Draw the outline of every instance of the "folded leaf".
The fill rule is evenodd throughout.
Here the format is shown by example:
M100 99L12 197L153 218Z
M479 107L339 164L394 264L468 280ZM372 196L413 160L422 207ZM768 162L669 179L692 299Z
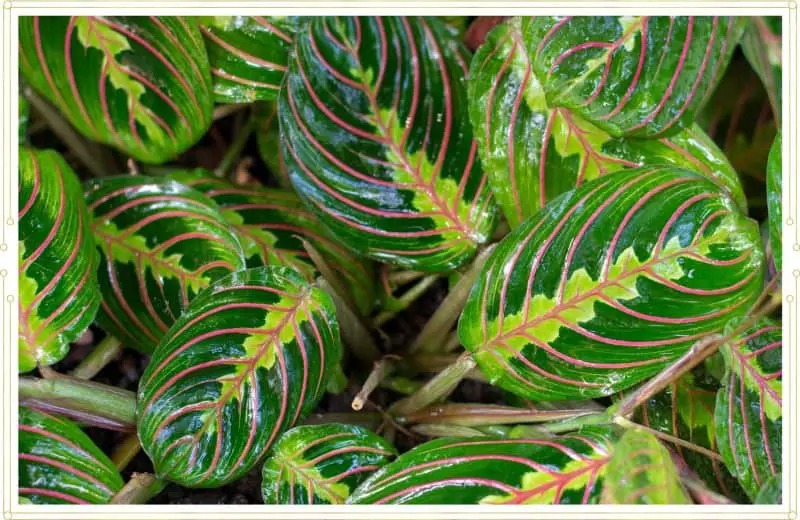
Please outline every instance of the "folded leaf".
M598 502L614 437L611 431L606 429L588 429L577 434L543 439L504 439L489 437L474 439L443 438L425 443L404 454L374 474L355 490L346 503L353 504L586 504Z
M555 199L506 237L488 259L472 290L459 323L459 338L491 383L531 400L560 400L604 396L629 387L653 375L686 352L695 341L722 328L731 318L743 315L760 292L764 275L764 257L756 223L740 214L733 201L706 178L689 171L672 168L652 168L626 171L592 181Z
M769 231L770 244L772 251L776 270L780 273L782 269L782 226L783 222L782 215L782 136L779 131L769 153L767 168L767 195Z
M642 430L632 429L626 432L614 447L614 453L607 467L604 481L603 502L609 504L645 504L650 505L673 504L691 504L692 502L681 484L678 473L669 453L653 434Z
M76 424L67 419L21 407L19 411L19 497L35 504L106 504L123 486L123 479L111 461Z
M715 414L716 422L716 436L721 454L728 468L737 478L750 497L755 498L761 488L773 475L780 474L782 462L782 336L780 324L768 318L764 318L720 348L727 366L726 377L717 395ZM735 326L738 322L733 322L729 327Z
M202 170L185 170L169 174L172 178L202 192L218 204L222 214L238 234L248 267L271 265L291 266L297 269L312 283L318 274L301 240L307 240L322 254L327 262L345 282L362 314L366 315L372 311L376 299L372 266L370 262L359 259L330 235L315 216L306 209L293 191L264 188L238 187L225 180L214 177Z
M565 17L538 16L525 18L522 29L527 49L533 64L533 71L540 81L552 106L570 108L615 136L657 137L672 134L690 126L696 113L719 81L746 26L747 18L727 17L704 17L630 16L608 17L593 16Z
M386 17L317 17L296 34L295 56L278 100L285 160L295 189L334 234L360 254L409 269L444 272L462 266L489 239L495 224L496 209L479 162L469 120L464 78L468 59L466 52L440 20L425 18Z
M96 271L98 262L80 183L73 171L56 151L20 148L19 155L19 328L19 372L28 372L38 365L45 366L59 362L68 352L70 343L76 340L89 326L97 313L99 300Z
M265 504L343 504L353 490L372 473L387 463L397 454L395 448L383 438L359 426L340 424L298 426L284 433L275 445L263 469L262 492Z
M118 337L126 345L150 353L193 298L213 281L229 273L245 268L244 256L238 240L212 201L199 192L172 180L142 176L116 176L91 181L85 186L87 202L92 216L92 228L100 255L98 275L102 300L97 320L101 327Z
M101 17L28 16L20 18L20 71L27 82L62 111L75 128L87 137L114 147L142 162L156 164L170 160L197 142L210 126L213 106L209 65L201 35L195 25L179 17Z
M292 17L234 16L205 16L198 19L199 28L203 35L208 52L211 70L215 100L220 103L248 103L258 100L276 100L286 70L297 21Z
M140 382L137 409L139 438L152 461L157 475L187 487L217 487L241 477L262 459L279 434L301 420L317 405L342 355L342 350L333 302L325 292L308 284L298 272L291 268L270 266L233 273L216 283L197 297L169 331L155 352Z
M770 17L753 17L742 38L742 49L747 59L762 81L769 97L772 108L774 118L779 129L782 112L782 18L777 16Z

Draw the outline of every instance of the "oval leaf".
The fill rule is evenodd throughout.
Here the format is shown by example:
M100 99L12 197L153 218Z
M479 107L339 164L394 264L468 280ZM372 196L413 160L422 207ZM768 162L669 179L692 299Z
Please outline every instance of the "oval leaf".
M741 207L746 210L746 200L738 176L716 145L695 125L671 137L651 140L614 138L601 128L569 109L549 105L542 86L535 75L523 42L520 17L495 27L472 61L469 83L470 115L480 147L481 160L493 189L512 229L558 195L587 181L618 170L646 165L667 164L692 169L707 176L731 193Z
M614 453L606 470L602 500L605 504L645 504L649 505L670 504L692 504L691 500L681 484L677 470L667 449L659 443L658 439L649 432L632 429L626 432L614 447Z
M729 319L744 314L761 289L765 269L757 224L739 214L734 203L709 180L686 170L661 168L622 172L589 182L551 202L498 244L472 289L459 323L459 338L492 383L531 400L575 399L610 395L658 373L704 335L719 331Z
M19 496L35 504L106 504L123 486L123 480L111 461L76 424L64 418L21 407L19 411Z
M715 411L716 423L716 435L721 454L728 468L737 478L750 497L755 498L761 488L772 476L781 472L782 454L782 338L781 325L767 318L763 318L730 342L721 347L727 369L722 388L718 391Z
M563 17L536 16L524 18L523 34L534 72L541 82L552 106L570 108L615 136L654 137L668 135L690 126L696 114L721 78L746 26L747 18L725 17L669 17L665 16L641 17L599 17L595 16Z
M152 352L167 330L197 294L215 280L227 274L244 268L244 257L239 242L212 201L199 192L172 180L142 176L120 176L91 181L86 185L86 197L92 217L92 228L100 255L98 275L102 300L97 320L100 325L128 345L147 353Z
M50 150L38 151L20 147L19 164L19 292L19 372L28 372L38 365L45 366L59 362L69 350L69 344L77 339L89 326L97 313L100 296L97 285L97 257L80 184L74 172L57 152Z
M316 18L297 33L295 55L278 101L285 158L294 188L338 238L363 255L410 269L430 271L452 270L466 263L489 238L495 223L496 209L477 157L477 148L468 119L465 88L466 54L440 20L398 17L322 18Z
M767 165L767 192L768 214L770 244L773 256L775 267L780 275L782 268L782 225L783 221L782 216L782 137L781 132L778 132L770 150Z
M316 217L304 207L294 192L283 190L264 188L238 187L225 180L213 177L203 170L172 172L171 177L204 193L218 204L220 211L238 234L244 250L247 267L257 267L265 265L275 265L295 267L311 282L319 275L301 240L307 240L322 254L329 265L344 279L362 315L366 315L373 309L376 298L371 264L362 261L332 238Z
M216 487L241 477L262 458L279 434L306 416L318 403L342 355L342 350L333 302L325 292L308 284L296 270L282 267L264 267L234 273L216 283L195 299L184 314L173 326L157 349L140 382L137 408L138 430L143 447L153 462L157 475L188 487Z
M598 502L610 453L613 436L608 430L586 430L580 434L544 439L503 439L487 437L472 440L447 438L427 442L402 455L367 479L347 501L353 504L586 504Z
M381 437L359 426L339 424L299 426L283 434L274 447L263 469L262 492L265 504L343 504L353 490L373 472L389 462L397 453L394 447Z
M233 16L199 17L199 27L205 41L213 79L213 88L215 100L220 103L248 103L258 100L276 100L287 67L296 21L291 17Z
M27 82L62 111L75 128L87 137L114 147L142 162L159 163L172 159L198 141L210 125L213 106L209 66L201 35L195 25L179 17L91 17L36 16L20 18L20 71Z
M761 79L769 98L774 118L779 129L781 125L782 108L782 19L778 16L770 17L752 17L742 39L742 49L748 61Z

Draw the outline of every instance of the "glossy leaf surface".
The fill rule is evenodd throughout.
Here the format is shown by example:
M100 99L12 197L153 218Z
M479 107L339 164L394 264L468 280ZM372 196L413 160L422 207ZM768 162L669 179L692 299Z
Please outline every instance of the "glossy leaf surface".
M779 275L782 269L782 226L783 222L782 215L782 137L780 131L774 141L769 154L767 166L767 195L769 231L770 244L774 259L775 266Z
M465 83L468 56L441 21L427 18L383 17L345 18L317 17L297 33L295 55L278 101L285 158L294 188L337 237L363 255L410 269L445 272L463 265L489 237L494 227L496 211L486 179L480 167L469 121Z
M780 127L782 107L782 22L781 17L775 16L771 17L753 17L742 38L742 49L749 62L760 78L768 94L777 126Z
M746 26L747 18L725 17L628 17L559 17L538 16L525 18L523 26L524 40L533 65L534 74L539 77L551 106L570 108L615 136L625 135L643 137L665 136L690 126L695 114L716 86Z
M764 274L764 256L756 223L740 215L732 200L707 179L684 169L658 168L626 171L592 181L557 198L505 238L487 261L469 297L459 323L459 338L492 384L532 400L575 399L607 395L626 388L657 373L704 335L720 331L727 321L744 313L761 290Z
M287 67L296 21L289 17L235 16L204 16L199 19L199 28L203 35L208 53L211 70L215 100L220 103L248 103L258 100L276 100Z
M19 292L19 372L28 372L38 365L47 366L60 361L68 352L70 343L76 340L89 326L97 313L99 298L96 273L97 259L86 207L78 178L60 154L52 150L41 151L20 147L19 160Z
M653 434L641 430L629 429L614 447L614 453L607 467L604 482L603 503L628 505L633 504L661 505L666 504L691 504L692 502L681 484L678 473L669 453Z
M180 17L82 17L44 16L20 18L20 72L29 84L62 111L77 130L89 138L117 148L139 161L156 164L170 160L199 140L210 125L213 105L209 67L202 37L194 24Z
M102 301L97 320L102 327L116 336L125 344L147 353L151 352L193 298L213 281L229 273L244 268L244 257L238 240L212 201L199 192L172 180L143 176L117 176L90 181L86 186L86 197L92 217L92 228L100 255L99 279Z
M604 474L613 444L613 435L607 430L587 430L577 434L543 439L504 439L488 437L471 440L447 438L427 442L402 455L366 480L347 501L353 504L582 504L597 503L605 480Z
M46 414L23 407L19 408L19 496L35 504L105 504L123 487L123 480L111 461L75 423L62 417Z
M355 488L372 473L387 463L397 454L395 448L383 438L359 426L340 424L298 426L284 433L276 443L263 469L262 492L265 504L343 504Z
M171 177L204 193L218 204L221 213L232 226L238 235L244 251L247 267L270 265L290 266L299 270L312 283L318 274L301 240L307 240L324 256L326 261L346 283L362 314L366 315L373 309L375 301L374 278L371 263L359 259L332 237L315 216L303 206L300 200L294 192L275 189L238 187L222 179L216 178L201 170L174 172Z
M716 420L716 435L721 454L728 468L737 478L750 497L754 499L759 490L772 476L781 472L782 454L782 336L780 323L764 318L721 348L727 367L727 373L717 397L715 414Z
M157 349L140 382L137 409L139 435L144 449L151 458L158 476L188 487L216 487L241 477L258 462L281 433L306 416L318 403L342 355L342 350L333 302L325 292L308 284L296 270L283 267L263 267L234 273L216 283L195 299L184 314L173 326Z
M483 167L488 172L490 184L513 229L555 197L589 180L626 168L667 164L691 169L708 176L729 192L742 208L746 210L746 201L738 176L716 145L695 125L689 126L672 137L648 140L616 138L570 109L550 105L540 82L534 74L523 40L520 18L515 18L493 29L472 62L469 82L470 114L477 139Z

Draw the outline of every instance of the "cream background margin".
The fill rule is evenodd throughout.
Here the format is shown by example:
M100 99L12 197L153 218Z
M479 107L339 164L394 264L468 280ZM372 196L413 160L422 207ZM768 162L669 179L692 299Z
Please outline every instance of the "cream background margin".
M280 1L149 0L129 1L63 0L4 0L0 30L1 91L0 164L0 314L0 419L2 450L0 454L0 494L4 519L143 519L196 520L289 518L294 519L447 519L470 520L559 518L602 519L708 519L798 520L798 384L798 336L800 269L800 180L797 175L798 125L798 13L796 1L729 0L725 1L630 1L562 0L557 2L515 1L392 0L376 1ZM17 119L17 39L18 17L27 15L108 14L152 15L231 14L315 15L342 14L382 15L413 14L440 15L646 14L651 15L783 15L783 75L784 111L783 124L784 262L783 287L784 365L784 504L779 506L628 507L616 506L311 506L27 506L17 505L17 428L17 293Z

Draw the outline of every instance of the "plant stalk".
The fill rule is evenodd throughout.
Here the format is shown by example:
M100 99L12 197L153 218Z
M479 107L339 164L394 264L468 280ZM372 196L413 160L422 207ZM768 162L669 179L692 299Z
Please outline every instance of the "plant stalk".
M166 486L166 482L157 478L153 474L147 473L133 473L130 480L126 484L111 500L110 504L145 504L161 492Z
M214 175L221 178L226 177L241 154L248 140L255 129L257 124L255 116L251 113L248 117L247 121L243 127L239 129L239 131L230 145L214 171Z
M132 433L125 438L122 443L116 446L111 456L111 459L118 471L124 470L130 462L141 450L141 444L137 433Z
M388 282L397 286L401 286L415 281L425 276L425 273L418 271L398 271L387 274Z
M368 376L361 389L352 401L351 406L355 411L360 411L363 407L369 396L379 385L382 380L392 372L393 368L391 363L393 359L398 359L397 356L386 356L375 362L372 370Z
M309 255L316 269L320 272L322 276L331 286L336 293L350 309L353 314L361 318L360 313L357 311L358 307L355 302L350 291L346 286L337 273L327 262L324 257L314 245L304 238L300 238L305 250Z
M437 424L427 423L425 424L418 424L411 427L411 431L429 437L485 437L489 435L479 430L465 426L461 426L449 424Z
M364 411L358 412L319 413L317 413L311 415L302 422L303 425L313 425L339 423L359 425L374 431L378 428L383 420L383 416L380 412Z
M631 421L623 417L614 417L614 423L628 429L637 429L651 433L656 437L663 440L702 454L712 459L720 462L724 462L720 454L695 444L665 433Z
M377 315L373 320L373 326L377 328L389 321L406 309L433 286L440 277L440 275L428 275L423 278L399 297L391 299L390 307Z
M428 407L401 418L397 418L399 422L454 425L463 426L477 426L531 423L539 423L576 418L580 416L595 415L595 411L567 409L557 410L534 410L509 406L477 404L453 403L447 403Z
M328 280L321 278L317 281L319 287L327 292L333 298L336 309L337 320L340 326L342 338L352 352L360 361L366 365L372 364L376 360L380 358L381 354L374 342L370 332L363 324L359 318L340 295L334 289Z
M476 363L470 355L464 354L454 363L439 373L414 394L394 404L388 411L395 416L407 416L439 400L447 397L463 379L465 375L476 367Z
M79 379L84 379L88 380L93 378L110 362L117 358L122 353L122 345L120 340L113 336L109 335L101 341L89 355L72 371L71 375Z

